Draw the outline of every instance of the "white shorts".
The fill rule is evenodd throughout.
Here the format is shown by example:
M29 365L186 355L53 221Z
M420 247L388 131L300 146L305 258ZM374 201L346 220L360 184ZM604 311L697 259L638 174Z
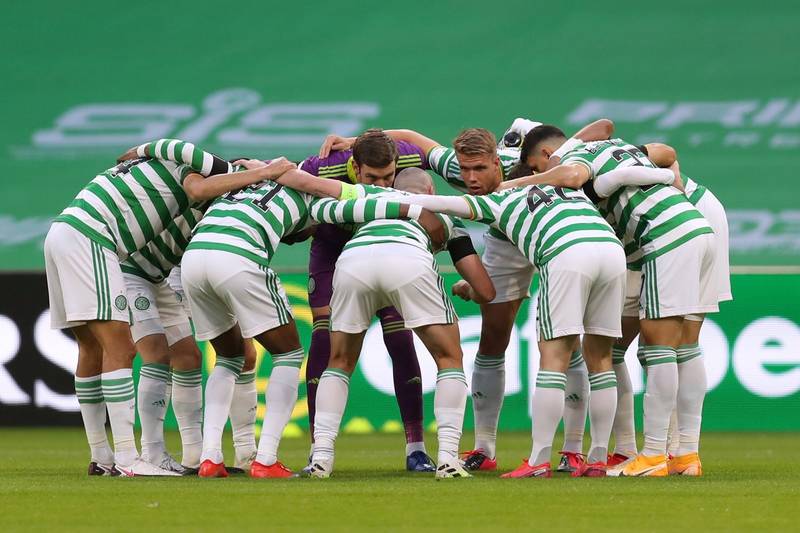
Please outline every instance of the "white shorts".
M566 249L545 264L540 271L540 283L537 320L539 340L550 340L564 336L584 333L616 338L621 337L621 318L625 293L626 262L624 251L620 245L608 242L587 242L576 244Z
M93 241L68 224L56 222L52 224L45 239L44 250L52 329L63 329L79 326L94 320L131 322L125 286L117 253Z
M181 265L181 281L191 308L191 315L195 328L195 335L198 340L210 340L229 330L238 322L243 338L252 338L262 333L290 323L292 319L291 307L277 275L273 271L237 254L214 250L189 250L184 254Z
M172 345L191 334L189 319L177 294L165 280L158 283L153 283L133 274L123 273L127 289L128 300L131 306L132 321L131 330L134 343L149 335L162 334L166 336L168 344Z
M706 219L714 231L715 235L716 251L710 282L714 284L718 293L717 302L729 301L733 299L732 295L730 279L729 246L729 231L727 217L723 206L715 196L707 189L695 206Z
M642 285L642 275L640 271L627 270L626 275L625 298L622 316L639 318L639 309Z
M486 270L494 285L496 292L496 298L490 303L501 303L523 299L530 296L530 287L535 268L516 246L509 241L498 238L488 233L484 234L485 244L482 261Z
M644 263L642 267L642 285L639 315L640 319L654 319L695 314L703 314L717 311L719 292L713 280L713 270L717 248L714 234L702 234L664 254Z
M457 319L452 303L445 293L443 280L439 274L434 260L430 253L412 245L393 243L381 243L347 249L342 253L337 261L333 279L333 292L331 300L331 330L349 333L359 333L367 330L377 310L394 305L403 318L406 328L414 328L426 325L454 323Z
M169 285L176 294L184 309L187 316L191 319L191 309L188 300L185 295L181 280L181 268L180 265L173 267L173 268L166 280Z

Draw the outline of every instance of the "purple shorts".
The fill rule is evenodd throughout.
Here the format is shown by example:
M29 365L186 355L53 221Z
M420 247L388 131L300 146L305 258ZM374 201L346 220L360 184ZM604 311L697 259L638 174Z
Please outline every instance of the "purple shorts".
M324 224L318 227L310 247L308 293L310 308L329 306L332 295L332 282L336 262L345 245L352 235L352 233L344 231L332 225Z

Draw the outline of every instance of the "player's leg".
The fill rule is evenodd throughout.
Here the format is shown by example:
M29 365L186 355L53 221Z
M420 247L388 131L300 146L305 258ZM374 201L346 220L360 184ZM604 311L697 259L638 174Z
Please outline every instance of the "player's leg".
M428 472L435 472L435 467L425 448L424 440L422 386L419 363L415 349L412 331L406 328L403 318L394 307L387 307L378 311L377 315L381 322L384 342L391 358L395 393L404 427L406 439L406 469L411 471Z
M463 370L463 355L460 345L460 334L456 323L423 325L415 328L415 331L435 360L438 369L434 401L434 412L437 424L438 449L437 466L437 478L466 477L470 475L461 467L458 457L458 453L468 390Z
M598 243L590 247L594 255L584 254L587 265L583 267L584 274L595 274L585 306L583 347L588 369L590 386L589 415L591 430L591 443L586 461L573 475L580 476L601 477L606 475L608 447L615 416L617 400L617 384L612 362L612 344L622 335L621 320L625 298L626 258L620 246L608 243Z
M202 434L203 405L202 374L201 368L202 356L189 327L189 335L175 334L176 340L172 341L170 332L171 328L167 327L166 332L170 350L170 362L172 370L172 404L181 438L182 449L181 464L185 469L195 472L199 469L203 443Z
M167 453L164 437L163 426L167 408L166 393L170 370L169 357L169 346L158 319L151 319L162 333L147 333L142 337L138 337L144 329L140 328L132 329L137 352L142 359L137 394L137 408L141 425L141 455L142 459L152 464L160 466ZM137 325L152 330L157 328L141 322Z
M235 382L230 413L230 419L235 456L234 467L238 473L247 471L255 458L256 451L255 426L258 399L255 380L256 370L256 350L252 340L246 339L244 346L244 363L241 373Z
M166 326L165 330L170 348L170 357L172 385L171 401L181 437L182 449L182 465L185 469L185 474L195 474L199 470L202 445L203 394L202 387L202 355L192 333L191 318L191 308L181 282L181 266L173 268L166 281L172 292L172 304L177 303L177 307L160 305L159 310L174 309L175 315L182 317L172 326Z
M462 432L466 398L468 392L463 370L463 360L456 314L451 301L444 291L444 283L438 272L435 261L429 252L402 245L385 245L383 257L375 270L381 273L380 285L383 292L404 318L405 325L414 330L436 361L438 371L434 402L434 412L437 424L438 450L436 478L470 477L458 458L458 448Z
M167 392L170 373L169 347L159 312L158 284L154 284L134 274L124 274L132 317L131 334L142 361L137 392L137 406L141 427L141 459L151 464L170 470L174 467L180 473L183 469L167 453L164 437L163 425L168 405ZM167 291L172 292L164 282L163 286Z
M101 384L102 364L102 349L97 340L90 332L87 325L72 327L72 331L78 344L78 362L75 374L75 389L91 453L91 460L88 471L89 475L113 475L117 473L114 467L114 454L108 442L105 426L106 422L106 405L103 397Z
M699 236L661 256L643 264L642 310L640 359L647 365L647 390L645 396L645 446L637 460L623 469L623 475L667 475L666 456L666 445L670 416L676 406L678 386L677 348L681 345L684 315L714 311L717 307L716 293L703 283L711 271L716 249L713 234Z
M561 459L556 471L563 472L574 472L584 462L583 449L583 441L589 402L589 394L590 390L588 370L581 349L580 339L576 339L568 368L566 373L567 377L565 391L565 405L563 418L564 424L564 444L561 451Z
M615 444L614 451L608 458L608 467L620 466L632 459L639 453L636 441L634 410L634 397L633 386L625 359L625 353L630 345L639 333L638 303L641 287L641 276L639 272L629 271L627 272L625 304L622 319L622 337L617 340L612 349L612 361L617 383L617 408L614 421L613 430Z
M564 411L566 375L570 357L577 335L569 335L548 340L539 340L540 362L532 404L532 450L528 460L516 469L500 476L506 478L529 477L551 477L550 459L553 440Z
M481 334L472 374L472 406L475 419L475 448L462 454L467 470L495 470L497 466L496 454L497 426L505 395L506 372L505 365L505 354L517 314L523 300L530 295L530 288L534 267L510 242L487 233L484 238L485 248L481 259L495 287L496 295L492 303L481 305Z
M229 414L235 383L244 364L244 339L231 307L227 293L221 286L229 277L238 277L244 274L241 263L237 261L238 257L225 252L206 250L190 250L183 256L181 272L182 285L189 303L195 328L195 335L198 340L210 340L216 354L215 365L207 380L204 394L203 439L199 473L201 477L227 477L222 452L222 434Z
M366 329L358 333L351 333L335 330L331 332L331 354L329 366L323 373L319 383L317 398L317 415L315 429L313 454L308 474L314 477L328 478L333 470L335 451L335 443L346 406L349 393L349 383L360 353ZM332 327L336 328L336 313ZM335 303L332 307L336 309Z
M702 476L702 467L699 457L699 444L703 406L707 385L706 369L699 343L699 338L704 316L700 315L689 315L684 319L681 343L677 350L677 359L679 379L676 413L676 431L671 435L670 448L675 447L668 465L670 474Z
M65 224L55 223L49 229L44 245L44 249L51 323L53 329L71 328L78 344L78 363L75 375L75 388L91 453L91 459L88 471L90 475L109 475L117 473L114 467L114 456L108 441L105 428L107 410L103 395L101 381L103 354L102 347L83 321L78 321L76 317L81 316L86 319L96 318L102 313L98 303L98 286L95 282L98 273L93 267L97 249L93 243Z
M314 239L311 244L309 264L308 297L312 315L312 332L305 375L309 418L309 430L313 448L316 394L322 373L328 365L331 351L330 326L330 318L331 312L330 305L333 289L333 279L336 261L341 251L340 247L324 240Z
M328 477L332 472L334 460L334 447L349 394L349 381L361 350L364 336L377 309L385 306L380 304L381 299L377 291L376 278L380 271L379 266L369 262L370 268L363 268L364 263L373 259L373 247L360 247L346 251L339 257L332 282L333 290L331 301L331 355L328 367L322 374L317 392L313 455L306 473L315 477Z
M290 418L297 399L299 372L304 359L304 351L301 346L289 303L278 277L272 270L247 259L236 256L231 263L238 272L236 276L227 276L218 282L219 291L224 294L237 320L244 338L249 339L255 338L270 354L272 359L272 370L266 391L266 410L256 455L249 472L252 477L289 477L292 473L277 460L278 448L283 431Z

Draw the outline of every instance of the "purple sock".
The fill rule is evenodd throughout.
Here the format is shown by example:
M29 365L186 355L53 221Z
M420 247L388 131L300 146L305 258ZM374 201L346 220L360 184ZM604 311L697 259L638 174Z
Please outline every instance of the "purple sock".
M407 443L419 442L423 441L423 407L421 373L413 341L413 333L405 328L403 319L395 308L391 307L379 310L377 314L381 321L383 332L384 341L392 361L395 392L405 430Z
M311 438L313 443L315 409L316 393L320 378L324 370L327 368L330 357L330 352L331 348L329 327L331 318L327 315L322 315L313 321L311 341L306 369L306 380L309 426Z

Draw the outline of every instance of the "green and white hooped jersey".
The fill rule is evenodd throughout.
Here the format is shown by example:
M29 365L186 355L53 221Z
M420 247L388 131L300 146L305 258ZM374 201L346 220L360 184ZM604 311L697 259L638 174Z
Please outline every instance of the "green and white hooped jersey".
M262 266L268 267L282 238L303 229L314 223L361 223L379 218L398 218L401 204L381 199L356 199L340 201L328 198L321 199L281 185L273 181L264 181L230 193L215 200L208 209L197 227L187 250L222 250L248 258Z
M182 257L190 242L193 230L203 216L203 211L201 207L189 207L177 217L173 221L165 230L143 248L133 253L120 265L123 272L135 275L154 283L158 283L167 278L174 267L178 266Z
M446 239L443 248L434 250L430 237L422 226L416 220L384 219L371 221L357 227L353 237L346 243L344 250L366 245L386 243L395 243L411 245L434 254L447 249L447 243L453 239L469 235L461 219L444 215L438 215L444 226ZM401 199L409 194L395 189L359 184L354 186L357 193L358 198L370 198Z
M616 228L617 234L623 241L629 269L639 270L643 262L651 260L675 248L699 235L713 232L703 215L692 205L684 194L672 187L660 184L641 187L623 187L599 204L600 210ZM591 180L616 168L631 166L656 167L639 148L620 139L580 144L562 157L561 164L580 164L589 169Z
M452 186L463 193L467 193L468 189L463 180L459 163L457 159L455 150L451 147L437 146L430 150L427 157L430 166L436 173L447 181ZM504 181L513 166L518 162L520 153L519 149L513 148L501 148L497 150Z
M116 252L122 262L132 253L143 248L166 229L179 214L185 212L190 206L190 201L183 188L183 181L188 174L196 172L207 176L219 167L221 160L189 143L176 140L161 140L141 146L139 154L162 155L172 157L175 161L145 157L126 161L96 176L54 221L68 223L93 241Z
M699 184L689 177L682 173L681 175L684 182L685 193L689 201L692 205L696 206L699 201L708 189L704 186Z
M480 196L463 195L471 209L474 220L488 224L502 232L534 265L540 268L562 251L576 244L587 242L608 242L621 244L611 227L603 218L598 210L583 192L547 185L533 185Z

